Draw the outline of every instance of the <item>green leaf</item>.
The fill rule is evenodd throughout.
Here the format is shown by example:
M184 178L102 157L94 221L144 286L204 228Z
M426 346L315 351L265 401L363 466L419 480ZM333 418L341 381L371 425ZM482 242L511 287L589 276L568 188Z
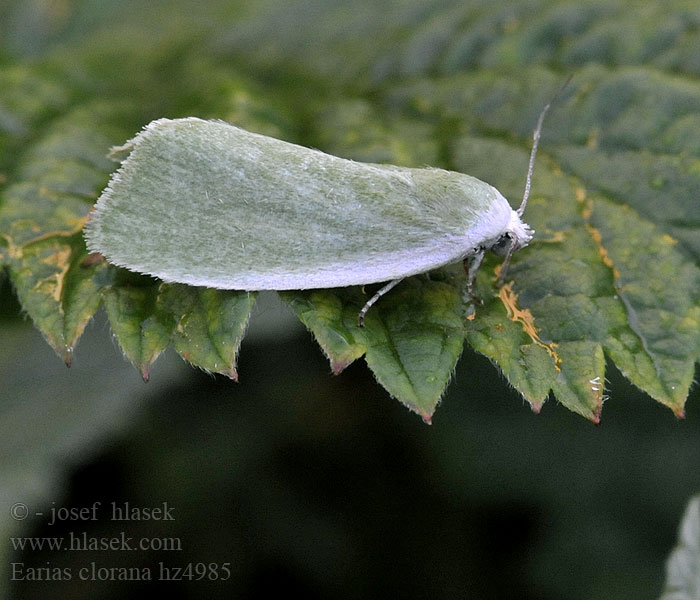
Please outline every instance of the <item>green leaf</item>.
M367 296L355 289L284 293L285 298L313 333L337 373L362 354L386 390L423 416L431 416L462 346L455 337L460 330L472 346L489 357L537 412L550 392L568 408L597 423L607 392L614 399L616 390L604 390L606 356L632 382L681 417L700 351L700 90L697 57L697 7L680 0L639 8L630 0L578 4L509 2L475 3L390 0L377 20L376 3L364 0L341 3L265 0L222 7L217 20L199 14L192 29L176 16L163 16L163 27L148 36L131 31L148 13L113 7L86 37L80 28L70 31L70 50L46 49L46 60L22 61L0 71L0 208L0 256L26 312L65 359L101 298L126 355L145 375L167 343L204 369L235 374L235 357L252 301L247 297L163 285L101 265L83 266L85 254L78 230L113 165L104 158L108 147L133 135L141 124L159 116L201 115L231 120L247 128L359 160L416 166L433 165L472 174L498 187L516 206L521 196L531 137L537 116L568 73L574 80L546 117L526 220L537 232L532 244L515 255L503 290L492 287L501 260L488 257L477 282L484 304L474 308L462 292L464 279L459 267L402 283L370 309L365 332L356 327L356 314ZM125 96L140 107L121 114ZM230 65L243 64L252 77L243 76Z
M80 263L87 256L81 234L66 237L52 236L25 245L11 255L9 263L11 278L20 302L47 340L69 366L74 346L100 302L99 289L88 273L80 269Z
M462 351L464 339L464 325L460 310L460 294L456 288L446 283L415 277L401 283L385 301L367 314L365 327L360 334L366 346L366 361L378 380L390 393L429 423Z
M698 353L700 280L696 254L700 208L696 200L700 181L691 166L697 161L664 157L654 165L647 153L602 153L564 141L548 147L545 140L544 150L566 158L566 166L577 164L576 177L565 176L562 163L540 160L535 171L534 193L525 215L538 233L530 247L516 254L510 275L521 306L533 315L533 325L541 339L556 346L560 370L552 390L561 402L597 423L603 399L604 363L601 348L635 384L682 416ZM504 142L471 136L455 139L452 146L457 168L494 182L504 178L501 190L517 192L517 182L511 182L508 174L518 172L517 163L525 164L525 153ZM445 109L468 112L468 108L458 108L466 91L477 105L494 83L478 75L467 81L447 80L429 106L431 112ZM515 387L530 399L522 378L542 385L541 375L528 377L529 369L520 369L506 354L484 349L484 339L495 340L503 333L490 328L475 348L488 354L499 364ZM638 80L624 71L618 74L595 71L574 78L585 89L603 91L618 82L617 89L636 88ZM574 97L555 106L551 121L565 117L570 124L590 120L590 115L579 111L590 108L592 91L585 104ZM493 127L519 119L503 109L515 103L509 91L494 108L479 106L479 113ZM661 184L666 198L675 184L676 191L665 215L656 215ZM683 106L682 97L689 95L688 87L668 84L664 95L679 94L674 105ZM641 181L636 174L654 171L659 174ZM548 74L549 83L538 83L537 88L553 88L555 83ZM484 324L484 309L477 311L477 320ZM405 96L412 98L421 93L412 88ZM561 126L557 128L554 137L563 137ZM498 120L490 116L489 109L498 114ZM583 164L573 157L591 159ZM587 192L589 184L596 194ZM532 81L543 74L533 74Z
M463 347L464 335L463 320L459 314L460 298L458 290L448 283L427 280L423 277L415 277L405 281L387 295L368 312L363 329L358 326L359 311L369 297L361 292L360 288L299 292L286 292L281 295L298 314L305 325L311 330L331 361L333 371L337 373L364 353L367 364L387 391L429 423L450 378Z
M634 383L681 416L687 392L693 380L700 327L700 311L693 301L697 299L698 279L697 268L673 248L678 242L668 234L662 234L652 223L642 218L632 208L620 207L602 199L595 201L591 223L601 235L601 253L605 252L606 262L613 271L613 285L625 312L624 324L609 337L607 346L612 357L626 376Z
M178 353L188 362L209 372L221 373L237 381L236 365L238 352L255 300L255 293L217 290L166 283L113 267L103 262L93 266L92 280L99 286L113 331L125 355L139 370L145 380L149 379L150 367L171 342Z
M135 126L122 124L138 122L137 110L118 101L90 101L57 115L53 104L65 101L75 90L67 84L63 94L44 106L34 105L31 91L47 96L58 88L37 73L32 80L19 69L13 78L18 82L16 88L0 92L0 123L7 123L6 131L0 130L0 147L28 141L18 161L15 155L6 164L13 166L9 178L13 183L2 190L0 209L0 257L9 270L9 274L23 308L55 350L70 365L74 346L99 305L103 300L115 334L126 356L148 380L151 365L171 342L190 363L212 372L221 372L235 379L237 353L253 303L254 295L190 289L177 293L169 286L88 259L81 231L86 217L115 164L107 156L110 146L122 142ZM37 125L42 119L48 121L40 133Z
M207 371L225 374L235 380L239 379L236 369L237 353L255 301L255 293L198 288L176 284L161 284L155 308L162 315L161 319L169 321L171 325L171 340L178 353L189 362Z
M691 600L700 597L700 497L694 497L688 504L681 522L678 543L676 547L671 554L666 565L667 577L663 593L659 600Z
M110 163L102 154L105 148L122 134L108 123L107 118L121 114L117 107L100 103L78 108L54 122L24 156L17 176L22 180L5 189L0 217L0 235L6 244L2 257L9 268L10 277L23 307L54 349L70 364L73 347L100 303L99 286L92 281L91 273L80 266L87 255L81 233L82 225L100 187L104 184Z
M296 313L302 322L314 335L317 341L330 361L333 373L338 374L356 359L364 355L366 351L365 345L356 339L357 329L351 322L354 314L356 324L357 315L361 306L360 295L353 290L312 290L305 292L281 292L280 295Z
M170 343L170 329L159 320L156 311L160 283L149 278L138 278L129 274L127 281L122 280L121 284L107 285L102 290L105 308L113 331L125 355L140 371L145 381L149 379L150 367Z
M510 382L527 400L535 412L539 412L557 376L557 371L561 369L556 347L541 340L530 312L519 308L516 296L508 285L503 288L500 295L489 297L484 294L491 282L478 288L485 300L484 305L476 308L475 312L471 314L466 327L466 339L474 349L497 362Z

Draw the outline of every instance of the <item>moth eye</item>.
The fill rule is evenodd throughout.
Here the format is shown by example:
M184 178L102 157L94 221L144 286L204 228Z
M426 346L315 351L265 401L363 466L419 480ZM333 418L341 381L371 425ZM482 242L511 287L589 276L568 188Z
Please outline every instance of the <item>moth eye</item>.
M507 252L512 242L512 236L509 232L505 232L491 248L493 252L503 257Z

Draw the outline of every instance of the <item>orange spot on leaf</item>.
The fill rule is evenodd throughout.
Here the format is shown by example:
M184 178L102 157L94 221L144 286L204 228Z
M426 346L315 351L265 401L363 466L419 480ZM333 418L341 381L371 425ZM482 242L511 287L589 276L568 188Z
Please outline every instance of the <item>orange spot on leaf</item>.
M596 246L599 255L604 264L609 268L614 269L614 264L602 242L602 236L599 230L591 225L590 223L586 223L586 227ZM614 275L615 277L619 276L619 273L614 271Z
M513 290L510 283L502 286L499 292L499 296L507 311L509 318L513 321L520 324L525 332L532 340L537 345L545 349L555 361L555 369L560 372L560 360L555 349L556 343L545 344L539 337L539 333L534 323L534 318L528 309L522 309L517 305L518 296Z

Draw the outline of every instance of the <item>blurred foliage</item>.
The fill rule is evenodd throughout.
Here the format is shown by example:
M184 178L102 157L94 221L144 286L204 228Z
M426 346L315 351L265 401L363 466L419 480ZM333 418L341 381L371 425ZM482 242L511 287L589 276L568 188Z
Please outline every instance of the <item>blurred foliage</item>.
M684 504L699 487L697 388L681 423L628 386L605 354L637 386L681 415L698 356L700 137L700 11L696 2L566 1L296 0L137 2L4 0L0 10L0 254L10 276L2 285L3 392L3 527L10 535L9 504L86 506L96 500L155 506L167 500L178 510L176 524L94 522L90 535L181 535L186 551L176 558L159 554L15 553L26 565L141 564L232 561L235 573L228 584L171 584L182 597L256 597L270 591L298 591L308 597L387 597L654 598L661 590L663 564ZM517 393L500 380L486 358L466 350L432 429L392 406L367 372L349 364L365 350L351 343L335 349L314 323L336 319L338 303L326 291L318 312L308 312L314 294L287 298L343 375L332 380L308 340L264 343L282 331L250 336L236 368L237 335L221 347L215 306L227 305L226 297L202 297L100 264L85 268L82 222L114 166L104 158L110 145L120 144L152 118L192 115L221 118L241 126L359 160L441 166L473 174L493 184L512 200L520 197L532 125L554 89L573 71L575 85L547 120L527 218L539 240L513 261L511 296L488 297L497 260L489 260L477 284L488 302L465 327L468 344L498 363ZM145 389L136 372L124 369L106 340L72 349L101 301L125 354L153 382ZM613 397L602 428L588 428L560 409L535 417L515 408L521 394L539 411L550 388L567 408L598 421L605 382ZM69 597L95 597L95 584L15 584L15 597ZM198 365L241 376L240 385L153 362L168 344ZM63 373L37 346L34 332L15 318L20 309L25 312L73 370ZM183 317L213 345L198 358L176 333ZM158 584L99 583L101 597L149 595ZM77 524L52 529L38 518L28 520L23 535L62 535ZM444 271L435 283L460 289L458 269ZM68 492L61 487L65 470L82 463ZM451 377L453 360L438 360L442 385ZM389 313L400 310L400 294L378 308ZM430 391L423 413L430 413L441 394ZM263 308L259 321L272 320L282 308ZM142 408L143 395L162 398ZM540 343L527 333L532 318ZM119 431L121 443L103 447Z
M660 600L691 600L700 596L700 497L695 497L689 502L681 523L678 544L671 555L667 563L667 579L663 594Z

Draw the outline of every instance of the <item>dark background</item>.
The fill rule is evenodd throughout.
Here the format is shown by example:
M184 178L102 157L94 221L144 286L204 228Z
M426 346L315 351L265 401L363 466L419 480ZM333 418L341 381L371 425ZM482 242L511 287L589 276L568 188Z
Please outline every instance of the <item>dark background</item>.
M49 527L47 518L30 521L20 535L57 536L86 531L88 536L178 537L183 549L178 552L28 552L11 557L27 566L70 567L74 573L83 565L149 567L156 574L159 561L170 568L199 562L230 563L231 577L227 582L24 582L14 585L14 597L95 598L141 597L161 588L175 598L226 597L252 598L296 592L307 598L397 597L408 598L655 598L661 589L665 559L675 543L677 526L688 498L700 488L699 415L696 388L685 421L630 387L610 365L607 389L611 396L598 427L551 401L536 416L486 359L466 350L431 427L387 396L360 361L335 378L310 335L291 326L286 337L271 338L265 322L281 319L281 307L263 308L241 350L239 384L176 364L174 376L159 363L148 386L139 382L137 371L127 366L123 377L155 391L140 399L136 419L86 453L60 456L66 478L43 508L92 506L92 502L174 507L175 521L87 522L66 521ZM69 372L27 323L25 335L36 340L40 363L26 367L39 376L49 367L58 373L42 383L60 396L63 386L98 386L102 371L86 363L96 354L106 370L123 365L102 317L90 326ZM15 316L5 317L5 327L18 324Z

